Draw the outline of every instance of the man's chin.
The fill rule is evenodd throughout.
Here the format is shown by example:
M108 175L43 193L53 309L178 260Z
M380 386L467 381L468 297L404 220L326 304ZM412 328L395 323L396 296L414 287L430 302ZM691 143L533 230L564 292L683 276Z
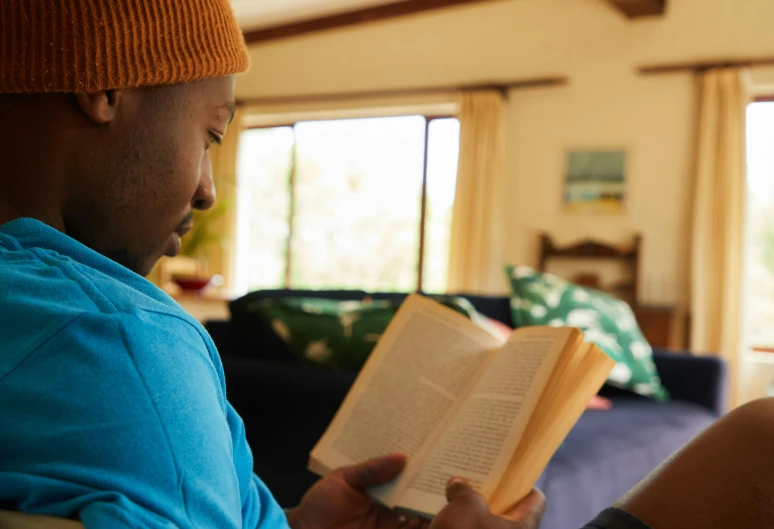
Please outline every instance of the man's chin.
M154 257L140 258L130 255L124 251L112 250L114 251L108 251L100 252L106 257L123 266L133 272L141 276L146 277L149 275L153 268L160 258L160 254Z
M177 233L173 233L171 237L165 253L164 255L168 257L175 257L180 254L182 248L182 244L181 237Z
M161 258L161 256L157 256L140 262L135 263L133 267L126 267L139 275L147 278L151 273L158 262Z

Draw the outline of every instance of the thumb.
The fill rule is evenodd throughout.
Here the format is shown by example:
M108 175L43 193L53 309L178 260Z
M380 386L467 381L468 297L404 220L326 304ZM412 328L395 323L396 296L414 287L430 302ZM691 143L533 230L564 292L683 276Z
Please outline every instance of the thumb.
M453 477L447 482L446 495L448 502L452 502L456 499L472 492L472 488L467 481L462 478Z
M374 459L355 465L339 469L337 472L349 486L356 490L363 490L375 486L387 483L397 477L404 470L406 463L406 456L400 453L396 453L383 457Z
M447 482L446 494L448 503L463 504L469 508L473 508L488 511L488 506L484 498L477 492L473 488L467 481L461 478L453 477Z
M507 511L501 517L514 521L527 523L526 527L538 527L546 509L546 498L539 489L533 488L530 493Z

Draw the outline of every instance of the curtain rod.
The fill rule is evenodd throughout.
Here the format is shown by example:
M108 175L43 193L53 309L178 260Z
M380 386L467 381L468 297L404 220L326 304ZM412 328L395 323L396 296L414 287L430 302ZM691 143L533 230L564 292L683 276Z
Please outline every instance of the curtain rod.
M691 62L656 65L650 65L639 67L638 70L641 75L650 75L676 73L690 71L702 71L717 68L723 68L736 67L741 68L745 67L774 65L774 57L765 57L761 58L716 60L707 60Z
M500 90L505 96L512 90L530 88L563 86L569 83L568 77L550 76L549 77L537 78L506 82L466 84L462 85L446 86L422 87L406 89L382 90L329 94L286 96L255 98L241 98L237 99L237 104L256 104L263 105L297 103L343 101L355 99L403 96L421 95L452 91L471 90Z

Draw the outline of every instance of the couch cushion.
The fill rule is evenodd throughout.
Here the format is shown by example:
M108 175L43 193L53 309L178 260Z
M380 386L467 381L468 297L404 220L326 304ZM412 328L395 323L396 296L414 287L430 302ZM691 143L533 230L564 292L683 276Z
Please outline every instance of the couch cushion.
M220 353L232 357L247 358L280 363L298 363L298 358L294 355L286 342L280 338L272 328L269 322L255 317L250 308L257 302L268 299L277 299L297 297L309 297L342 300L363 300L366 295L364 291L351 290L331 291L282 290L263 290L251 292L240 298L234 300L229 303L232 338L227 348Z
M663 388L652 358L653 351L640 331L633 312L627 303L599 291L577 285L553 275L541 273L526 266L506 266L512 289L512 315L515 327L535 325L568 326L576 327L583 331L587 340L595 343L617 363L608 377L608 383L658 400L668 400L668 392Z
M259 299L250 303L244 310L259 324L267 323L279 337L287 343L292 353L302 362L322 365L346 371L357 371L362 367L402 303L404 296L391 299L372 299L365 301L340 301L328 299L308 298ZM447 296L430 296L439 302L472 319L476 316L475 310L466 299Z
M610 506L681 446L712 424L716 417L704 408L685 402L658 403L636 396L615 398L612 409L607 411L587 411L569 434L564 444L554 456L537 484L548 498L548 507L542 529L563 529L582 526L605 508Z
M508 326L513 327L513 323L510 305L510 298L507 296L484 296L461 293L457 295L467 299L474 307L477 312L491 318L499 321Z

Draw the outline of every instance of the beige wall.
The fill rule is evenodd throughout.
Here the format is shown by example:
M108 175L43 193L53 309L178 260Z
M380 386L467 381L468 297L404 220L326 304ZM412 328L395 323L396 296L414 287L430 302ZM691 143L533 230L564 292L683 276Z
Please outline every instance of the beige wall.
M635 74L636 65L707 58L712 59L774 55L774 2L770 0L673 0L666 18L630 23L600 0L502 0L403 19L272 42L252 48L253 70L239 79L237 90L239 97L252 97L358 91L518 79L547 75L567 75L571 79L568 87L513 91L510 96L508 154L509 201L507 258L513 262L536 264L538 232L547 231L563 242L591 235L623 244L637 231L644 235L643 302L683 304L687 300L688 246L691 192L691 167L695 105L693 77L688 74L642 77ZM629 199L625 214L617 216L567 215L561 211L562 181L566 150L577 147L626 147L629 151Z
M643 235L641 282L641 301L654 304L671 304L685 300L685 281L690 210L690 173L693 112L693 83L690 76L674 76L642 80L631 76L608 73L604 78L604 89L600 89L596 79L578 80L568 89L534 91L515 94L510 108L509 155L510 192L513 202L509 221L513 235L508 245L507 257L515 262L534 263L538 255L538 233L547 232L562 244L590 236L617 243L627 243L636 232ZM567 149L622 147L628 150L627 184L628 197L623 215L593 215L567 214L562 211L562 191Z

